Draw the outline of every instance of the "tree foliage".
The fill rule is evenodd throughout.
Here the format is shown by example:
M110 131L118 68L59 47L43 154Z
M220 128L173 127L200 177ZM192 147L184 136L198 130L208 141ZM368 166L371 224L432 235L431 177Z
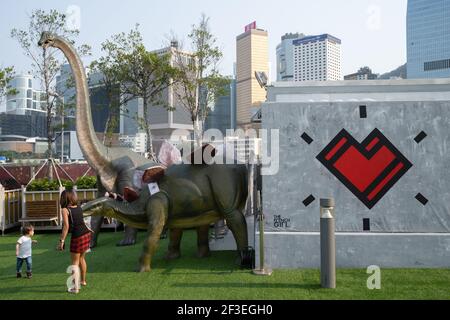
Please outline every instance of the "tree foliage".
M138 25L128 33L122 33L115 35L103 44L103 48L108 58L114 78L118 80L121 97L121 104L136 98L141 98L143 102L143 115L135 118L140 129L144 131L147 135L147 144L146 149L151 159L156 160L155 154L153 150L151 130L149 121L150 117L149 112L149 108L153 106L158 106L169 107L162 97L163 92L170 86L178 71L170 64L170 55L147 51L144 44Z
M223 55L220 49L216 44L217 40L211 32L209 24L209 18L202 14L198 25L193 25L191 32L188 36L191 44L192 59L185 59L188 55L181 50L177 50L176 59L176 65L179 71L177 82L179 89L175 91L178 99L183 107L190 113L194 128L195 143L199 144L203 133L203 124L209 112L219 97L227 94L227 86L230 82L230 79L221 75L218 67Z
M56 180L51 180L47 178L43 178L39 179L36 179L30 182L30 183L27 187L27 191L52 191L59 190L59 182ZM69 180L61 180L61 184L66 188L72 188L73 186L73 182Z
M96 91L104 91L106 94L106 102L108 110L108 117L105 126L103 144L111 146L112 142L112 136L114 132L120 124L120 114L125 111L125 102L121 93L120 88L118 74L111 56L109 53L108 44L103 42L102 47L104 55L90 64L91 73L97 73L101 75L101 77L94 87L91 90L91 95L96 93ZM104 107L103 102L100 106L92 105L93 109L97 107Z
M7 95L13 94L17 94L17 90L11 87L10 83L14 76L14 68L12 67L8 67L4 68L0 68L0 102L1 102L4 96Z
M75 184L79 190L84 189L96 189L97 187L97 178L94 176L86 176L82 177L79 177L75 182Z
M65 14L53 9L47 12L39 9L33 10L30 16L28 27L25 29L12 29L11 33L11 37L17 40L24 53L32 61L31 68L32 66L31 74L39 81L41 89L45 94L45 110L47 114L48 148L49 157L52 157L52 144L55 140L55 131L53 114L55 113L59 98L65 92L57 92L56 76L60 73L64 59L61 52L57 49L51 47L43 48L37 45L43 31L50 32L59 36L63 37L73 44L75 44L75 40L79 34L79 30L75 30L67 27L67 18ZM82 57L90 53L90 47L86 45L78 46L78 51ZM73 87L73 80L69 78L64 86L67 89Z

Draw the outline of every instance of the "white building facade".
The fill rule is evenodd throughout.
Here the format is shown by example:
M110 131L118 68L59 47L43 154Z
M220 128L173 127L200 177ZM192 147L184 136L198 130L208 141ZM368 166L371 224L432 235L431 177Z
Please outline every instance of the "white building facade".
M139 132L134 135L121 135L119 138L120 143L122 147L126 147L132 149L133 151L142 155L146 154L147 134L143 132Z
M305 36L304 34L296 33L289 33L281 37L281 43L277 45L276 49L277 63L277 81L293 81L293 40L304 38Z
M294 72L294 82L307 81L335 81L342 80L341 57L341 40L328 34L322 34L324 35L310 36L295 40L293 42Z
M44 92L39 91L33 89L33 76L28 74L23 75L19 75L13 78L11 82L11 87L17 91L15 95L8 95L6 101L6 113L12 114L21 115L31 114L35 112L42 113L44 116L46 113L46 107L45 96Z

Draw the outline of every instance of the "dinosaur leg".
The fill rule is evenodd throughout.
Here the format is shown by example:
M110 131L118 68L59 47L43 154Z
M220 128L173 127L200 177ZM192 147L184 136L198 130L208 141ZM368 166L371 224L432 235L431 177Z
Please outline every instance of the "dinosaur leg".
M168 215L168 200L166 196L160 193L154 195L149 201L146 208L146 212L148 221L148 227L147 236L144 242L143 250L139 262L139 272L147 272L151 270L151 260L157 248L160 238L160 236L167 221Z
M97 242L100 231L101 226L103 222L104 217L102 216L92 216L91 219L91 228L93 231L92 238L91 236L90 248L93 248L97 246ZM97 188L98 192L97 193L99 197L101 197L105 194L106 190L101 183L101 180L99 175L97 175Z
M198 248L197 257L202 258L210 256L209 243L209 224L197 227L197 242Z
M128 246L133 245L136 243L137 235L138 230L129 226L126 225L125 228L125 234L123 239L117 243L117 246Z
M183 230L181 229L175 228L169 230L170 234L169 237L169 242L168 251L165 257L165 259L166 259L170 260L179 258L181 256L180 251L180 245L183 232Z
M104 217L102 216L92 216L91 219L91 228L93 231L92 238L91 236L90 248L93 248L97 246L97 241L100 230L103 220Z
M225 215L227 225L231 231L235 239L237 247L241 260L241 266L248 266L249 262L248 243L247 227L245 218L243 214L239 210L235 209L230 213Z

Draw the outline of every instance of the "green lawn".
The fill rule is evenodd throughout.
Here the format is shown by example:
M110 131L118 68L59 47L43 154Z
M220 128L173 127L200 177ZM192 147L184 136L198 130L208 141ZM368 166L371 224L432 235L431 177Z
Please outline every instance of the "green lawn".
M382 269L381 290L368 290L366 286L367 275L365 269L338 269L337 274L337 289L333 290L321 289L319 271L314 269L292 270L275 270L271 277L263 277L252 275L250 271L240 269L236 264L236 254L232 252L213 252L211 257L204 259L195 258L195 233L185 232L182 244L182 257L175 261L166 261L162 259L167 247L167 240L162 240L152 265L153 269L150 273L134 273L145 233L140 233L137 246L116 248L115 243L121 238L122 233L105 232L101 234L98 247L87 255L88 269L88 286L77 295L67 294L65 285L68 275L64 272L70 263L69 252L59 252L55 250L59 234L38 234L34 237L39 243L33 248L33 279L15 279L15 243L19 234L8 234L0 238L0 299L202 299L386 299L450 299L450 269Z

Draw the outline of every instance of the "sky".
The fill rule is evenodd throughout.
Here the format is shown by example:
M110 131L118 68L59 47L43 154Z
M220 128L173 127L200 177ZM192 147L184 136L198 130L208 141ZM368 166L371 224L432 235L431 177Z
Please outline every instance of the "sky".
M146 47L150 50L157 49L165 46L171 32L184 40L184 46L188 48L187 34L203 12L210 18L211 31L217 37L217 42L223 53L223 57L220 68L224 75L233 75L233 64L236 59L236 37L244 31L244 26L256 20L257 27L268 31L269 37L270 79L276 80L276 47L285 33L300 32L309 35L328 33L342 39L342 67L344 75L355 72L362 66L370 66L375 73L384 73L392 70L406 62L406 12L407 0L228 0L145 0L39 0L19 0L15 1L2 1L0 5L0 67L13 65L18 73L27 72L30 68L30 62L24 55L17 42L9 37L12 28L27 28L28 18L33 9L54 9L71 14L72 25L79 26L80 32L78 43L85 43L92 46L92 57L88 58L85 63L101 56L100 46L103 41L120 32L126 32L139 23Z

